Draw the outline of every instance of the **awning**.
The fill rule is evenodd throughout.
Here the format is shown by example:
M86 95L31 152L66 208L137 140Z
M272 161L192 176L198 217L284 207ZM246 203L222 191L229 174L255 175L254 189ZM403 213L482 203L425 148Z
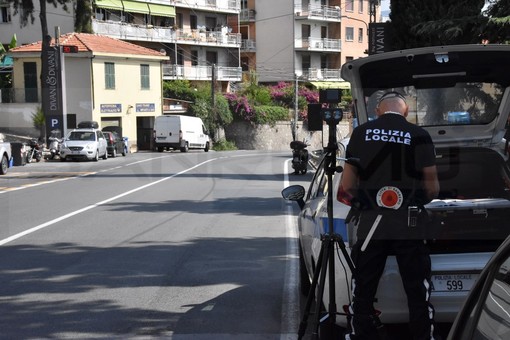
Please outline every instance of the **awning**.
M122 11L123 9L122 1L120 0L96 0L95 3L97 7L102 8Z
M149 9L147 3L138 2L125 0L121 0L124 7L124 11L126 12L139 13L146 14L150 14Z
M174 17L176 16L175 7L173 6L169 6L149 3L148 6L149 6L150 14L153 15L167 17Z
M325 89L329 88L338 89L350 89L351 87L349 82L345 81L335 81L337 82L331 81L320 81L316 82L311 82L312 85L319 89Z

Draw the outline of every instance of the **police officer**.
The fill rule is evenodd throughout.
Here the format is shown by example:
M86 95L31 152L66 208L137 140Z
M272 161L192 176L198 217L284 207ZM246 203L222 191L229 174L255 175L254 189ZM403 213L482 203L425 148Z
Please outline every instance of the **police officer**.
M350 309L350 333L345 335L345 339L378 339L380 322L374 309L373 305L379 281L384 269L387 256L391 254L396 256L403 285L407 295L410 323L410 329L414 339L438 339L434 321L434 310L429 301L431 289L431 266L429 253L423 235L422 227L416 218L419 211L423 211L423 205L429 202L437 196L439 189L435 160L435 151L430 135L422 128L407 122L408 108L405 97L397 92L387 92L379 99L376 109L377 119L361 125L354 129L347 147L346 156L359 159L358 165L345 164L340 188L360 210L357 236L359 241L353 246L351 255L356 269L352 279L353 299Z

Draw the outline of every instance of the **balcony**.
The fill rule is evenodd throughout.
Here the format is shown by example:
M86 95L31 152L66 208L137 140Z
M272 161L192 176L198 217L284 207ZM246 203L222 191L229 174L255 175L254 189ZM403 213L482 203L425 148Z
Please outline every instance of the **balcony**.
M180 79L193 80L212 81L212 66L186 66L171 64L163 64L163 80L171 80ZM215 77L217 81L241 81L242 73L241 67L228 67L216 66Z
M334 22L341 22L341 11L340 7L336 6L332 6L312 5L311 4L307 6L296 5L294 9L296 19L307 20L329 21Z
M302 70L302 78L308 81L342 81L340 69L313 68L310 68Z
M341 39L317 38L311 37L307 39L296 39L295 44L295 48L299 50L311 51L326 52L341 52Z
M170 0L170 4L177 7L196 9L207 11L215 12L232 13L239 13L240 9L240 0Z
M241 33L228 33L228 29L220 31L214 31L200 32L197 30L187 30L181 29L175 30L170 27L149 26L135 25L123 22L111 21L102 21L94 19L92 22L93 30L95 33L109 36L115 38L124 40L139 41L177 43L189 44L207 46L238 48L241 46Z
M241 52L256 52L256 41L251 39L244 39L246 40L242 40L241 48Z
M242 38L240 33L228 33L227 29L220 31L207 31L183 29L179 29L175 31L176 37L178 43L198 45L202 45L207 46L207 45L237 48L241 47Z
M0 103L40 103L40 89L36 88L0 88Z
M252 9L244 9L240 11L240 13L239 18L240 22L254 22L256 19L256 11Z

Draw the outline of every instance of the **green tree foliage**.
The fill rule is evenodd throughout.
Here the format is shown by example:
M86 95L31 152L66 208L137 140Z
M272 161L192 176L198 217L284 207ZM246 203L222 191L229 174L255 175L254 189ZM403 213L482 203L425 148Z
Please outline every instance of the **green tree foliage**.
M93 33L92 26L92 5L90 0L79 0L76 2L75 13L74 28L75 32L84 33Z
M218 129L232 122L233 118L231 111L229 109L227 100L220 94L215 94L213 106L211 88L209 84L203 83L195 86L189 80L174 80L163 82L163 89L164 97L188 101L192 103L189 108L189 114L199 117L202 119L212 138L216 139Z
M510 40L510 0L489 0L487 9L485 13L487 17L487 21L485 26L482 26L480 35L482 39L486 40L490 43L503 43L508 44Z
M391 21L390 27L391 31L391 45L393 50L427 46L460 44L467 43L480 43L479 28L486 20L482 14L482 9L484 5L484 0L412 0L392 0L390 17Z
M42 108L38 107L36 112L32 113L32 117L33 125L35 128L39 130L40 137L43 138L45 137L45 116L43 111Z

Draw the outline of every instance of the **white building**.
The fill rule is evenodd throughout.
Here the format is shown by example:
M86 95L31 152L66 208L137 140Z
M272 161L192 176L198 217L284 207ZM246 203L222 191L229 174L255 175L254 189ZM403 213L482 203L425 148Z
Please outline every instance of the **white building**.
M283 1L261 0L241 0L240 30L243 40L243 46L241 50L241 63L244 70L255 70L260 82L293 81L297 75L301 81L318 83L323 82L340 82L340 66L347 61L365 56L368 49L368 30L370 19L370 3L375 1L363 0L291 0ZM378 0L373 8L378 11ZM376 12L373 18L377 18Z

